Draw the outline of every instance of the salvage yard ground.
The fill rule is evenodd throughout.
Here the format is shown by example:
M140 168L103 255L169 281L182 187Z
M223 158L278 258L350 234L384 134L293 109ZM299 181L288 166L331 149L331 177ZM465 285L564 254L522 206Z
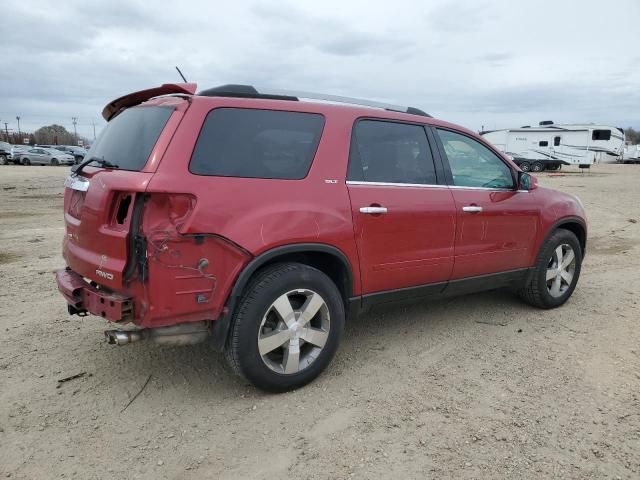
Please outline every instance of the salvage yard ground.
M578 288L565 306L554 311L536 311L503 290L420 305L388 307L349 322L337 357L324 375L303 390L281 395L267 395L243 383L226 368L222 355L210 352L206 345L177 348L144 343L118 348L103 343L104 319L68 317L65 304L57 292L51 271L62 266L62 183L68 168L0 166L0 423L0 473L3 478L145 478L241 479L259 478L330 479L351 478L640 478L640 167L633 165L598 165L585 175L572 170L561 176L539 174L540 183L581 196L590 222L588 250Z

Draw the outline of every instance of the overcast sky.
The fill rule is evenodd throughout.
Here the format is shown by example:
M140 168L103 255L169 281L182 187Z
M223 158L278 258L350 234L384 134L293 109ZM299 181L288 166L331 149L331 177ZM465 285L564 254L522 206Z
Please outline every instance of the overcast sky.
M433 115L474 129L514 127L549 119L559 122L593 122L640 127L640 0L421 1L363 1L195 2L105 1L66 1L3 0L0 6L0 123L17 130L16 115L21 115L21 130L58 122L72 131L71 117L78 117L78 133L93 138L91 122L96 122L98 132L104 124L100 112L107 102L126 93L180 79L173 67L179 65L189 81L197 82L200 89L226 83L247 83L253 85L345 95L419 107Z

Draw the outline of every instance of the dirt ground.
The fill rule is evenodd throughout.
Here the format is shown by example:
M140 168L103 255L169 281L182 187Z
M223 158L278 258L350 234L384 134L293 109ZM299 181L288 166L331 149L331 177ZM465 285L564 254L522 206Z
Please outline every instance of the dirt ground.
M640 478L640 334L638 329L640 282L640 165L602 165L583 175L574 170L561 176L539 175L541 183L579 195L585 205L590 223L588 250L578 288L566 306L550 312L528 307L506 292L498 291L436 302L378 310L349 322L335 361L317 381L298 391L280 395L263 394L232 375L222 356L203 346L177 348L143 343L119 348L104 344L102 332L108 323L96 317L68 317L65 304L56 289L51 271L62 266L62 183L68 168L0 166L0 424L0 477L26 479L71 478L217 479L468 478ZM58 379L81 373L85 375L59 385ZM132 404L126 406L151 377Z

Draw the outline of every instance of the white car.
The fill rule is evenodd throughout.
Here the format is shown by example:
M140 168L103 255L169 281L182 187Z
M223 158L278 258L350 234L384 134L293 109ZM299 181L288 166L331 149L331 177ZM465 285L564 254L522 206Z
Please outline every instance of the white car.
M20 155L25 153L30 149L34 147L27 145L12 145L11 151L12 161L14 164L19 165L20 163Z
M20 154L20 162L24 165L49 165L53 166L62 165L72 165L76 162L73 156L58 150L39 147L34 147Z

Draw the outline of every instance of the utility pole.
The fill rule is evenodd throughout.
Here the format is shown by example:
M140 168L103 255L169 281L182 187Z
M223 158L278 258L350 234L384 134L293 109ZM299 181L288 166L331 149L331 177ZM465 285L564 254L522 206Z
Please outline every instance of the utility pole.
M20 116L16 116L17 124L18 128L18 132L19 136L21 136L20 125L20 118L21 118Z
M78 141L77 134L76 126L77 124L77 117L72 117L72 120L74 128L74 138L77 146L77 139Z
M4 122L5 128L5 132L7 140L7 142L9 142L10 144L8 129L8 123L6 122Z
M95 128L96 124L95 126L95 122L96 121L92 120L93 134L93 139L95 143L96 137Z

